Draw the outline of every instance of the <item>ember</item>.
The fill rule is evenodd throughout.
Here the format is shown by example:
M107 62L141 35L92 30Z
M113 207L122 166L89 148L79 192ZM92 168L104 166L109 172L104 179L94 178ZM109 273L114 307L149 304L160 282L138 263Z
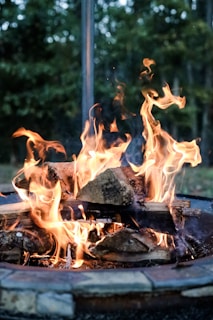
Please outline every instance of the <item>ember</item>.
M128 167L122 167L122 158L131 142L131 135L119 136L109 145L104 136L104 124L97 124L97 119L90 114L90 119L85 124L85 128L81 136L82 148L78 156L74 156L72 162L55 163L45 162L45 157L49 150L53 148L56 152L65 153L63 146L56 141L46 141L37 133L21 128L14 133L13 137L27 136L27 156L23 168L17 174L13 181L13 185L23 202L17 205L19 209L20 218L15 214L16 208L5 208L5 214L1 223L4 229L0 235L0 242L4 249L18 247L18 261L23 264L30 264L37 259L44 264L67 268L80 268L85 261L103 260L126 263L145 262L164 263L182 259L191 259L196 257L198 242L195 237L185 230L185 222L200 215L200 210L191 209L189 201L176 201L175 196L175 187L174 182L175 176L186 162L194 167L201 162L201 158L199 148L195 140L188 142L177 142L166 132L162 129L160 123L152 116L152 108L156 106L161 109L165 109L174 104L181 108L185 107L185 98L177 97L172 94L168 85L163 88L164 96L160 97L157 92L151 89L142 92L145 99L140 112L144 127L143 136L146 142L144 146L140 146L144 161L140 166L130 162ZM141 76L151 80L153 76L151 66L154 60L144 59L145 71L141 72ZM115 120L110 127L112 132L117 132L117 126ZM120 92L115 99L122 102L123 97ZM7 239L6 243L2 243L3 239Z

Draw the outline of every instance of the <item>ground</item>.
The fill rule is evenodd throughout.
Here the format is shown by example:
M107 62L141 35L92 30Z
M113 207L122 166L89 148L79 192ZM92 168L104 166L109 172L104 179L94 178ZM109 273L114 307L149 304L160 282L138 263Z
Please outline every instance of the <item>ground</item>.
M176 193L188 194L197 196L201 196L213 198L213 169L212 167L208 168L200 166L194 168L190 167L189 167L182 169L181 173L177 176L176 181Z

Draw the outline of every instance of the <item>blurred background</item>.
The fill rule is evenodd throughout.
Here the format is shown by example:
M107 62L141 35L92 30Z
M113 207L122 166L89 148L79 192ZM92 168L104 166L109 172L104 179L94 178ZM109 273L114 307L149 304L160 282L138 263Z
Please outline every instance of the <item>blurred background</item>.
M192 171L186 167L179 180L178 191L193 194L213 196L213 129L213 0L93 0L94 24L94 103L98 103L104 111L105 118L109 118L118 83L122 83L122 89L124 93L124 105L126 112L139 114L143 98L141 91L143 85L139 79L143 58L148 57L155 60L156 64L154 68L155 78L153 85L157 89L167 82L175 95L186 96L186 109L178 110L175 106L165 111L156 110L155 115L161 122L164 129L171 133L173 137L179 141L198 138L202 156L202 165ZM79 139L82 129L82 0L0 0L0 183L8 182L17 167L22 165L26 153L24 139L13 139L11 134L21 127L37 132L46 140L60 140L67 150L69 160L73 153L77 154L81 146ZM132 122L125 124L132 127Z

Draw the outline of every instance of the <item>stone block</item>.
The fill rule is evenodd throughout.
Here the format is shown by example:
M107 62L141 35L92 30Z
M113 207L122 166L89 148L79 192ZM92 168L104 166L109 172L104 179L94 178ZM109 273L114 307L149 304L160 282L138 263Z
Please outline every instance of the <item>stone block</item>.
M89 272L87 273L82 272L85 276L85 278L81 280L73 282L73 293L86 295L105 296L120 295L131 293L135 293L150 292L152 291L152 287L151 283L145 275L140 271L121 271L117 270L116 273L113 269L112 271Z
M51 316L65 317L69 317L69 319L73 318L74 316L74 303L72 295L67 293L61 294L54 292L48 292L44 293L40 293L38 296L37 301L37 310L39 314L44 315L48 315L51 319Z
M1 309L5 310L6 311L10 314L17 314L34 315L36 312L36 295L33 291L27 290L19 291L21 290L10 290L2 289L1 292Z

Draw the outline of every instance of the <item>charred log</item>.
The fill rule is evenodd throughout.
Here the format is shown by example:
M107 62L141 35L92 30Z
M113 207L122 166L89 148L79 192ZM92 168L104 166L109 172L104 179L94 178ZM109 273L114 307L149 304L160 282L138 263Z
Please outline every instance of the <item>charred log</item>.
M133 230L126 228L127 229L122 229L112 234L108 235L97 243L95 246L90 249L91 253L100 259L113 261L126 262L136 262L148 260L151 261L167 261L167 262L171 260L171 248L167 247L163 248L158 246L156 237L154 233L149 229L141 230L137 232Z

